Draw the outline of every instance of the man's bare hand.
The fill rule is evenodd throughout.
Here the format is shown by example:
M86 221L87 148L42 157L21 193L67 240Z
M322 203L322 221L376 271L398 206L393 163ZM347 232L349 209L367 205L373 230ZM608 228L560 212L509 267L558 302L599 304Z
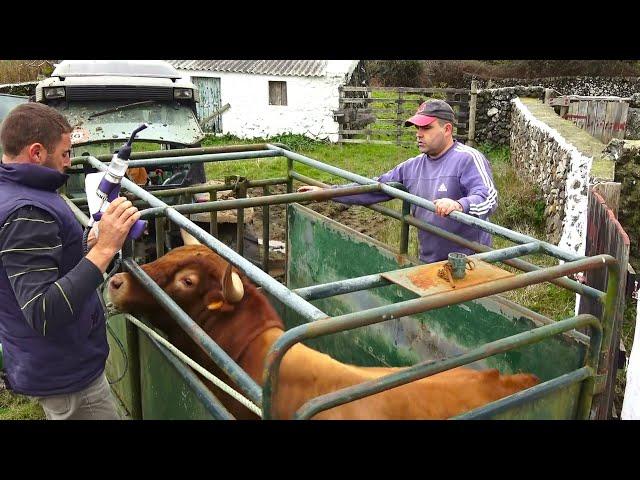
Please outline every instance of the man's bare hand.
M99 233L97 241L94 246L87 255L86 258L91 261L104 273L108 265L113 257L121 248L131 228L140 217L140 213L136 207L134 207L130 201L123 197L119 197L112 202L102 216L99 225Z
M437 199L434 203L436 208L435 213L440 216L445 216L449 215L452 211L463 211L463 208L460 203L454 200L447 198Z
M310 192L321 191L325 189L322 187L307 185L300 187L297 190L298 193Z
M96 223L91 229L88 235L87 240L87 245L89 250L93 248L97 242L97 237L99 236L95 233L98 229L98 225Z

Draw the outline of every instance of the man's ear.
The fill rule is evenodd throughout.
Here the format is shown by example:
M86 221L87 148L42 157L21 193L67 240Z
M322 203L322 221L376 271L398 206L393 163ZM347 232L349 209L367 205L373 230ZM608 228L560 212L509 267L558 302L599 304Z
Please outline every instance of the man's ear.
M27 153L31 162L34 163L40 164L44 161L46 149L41 143L36 143L31 144L27 148Z

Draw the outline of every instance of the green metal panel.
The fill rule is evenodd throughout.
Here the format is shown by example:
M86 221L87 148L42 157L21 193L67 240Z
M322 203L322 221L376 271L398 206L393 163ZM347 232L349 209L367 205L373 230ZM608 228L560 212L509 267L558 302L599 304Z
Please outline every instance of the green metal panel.
M136 349L132 342L131 334L127 334L127 322L123 315L115 315L108 318L108 323L110 328L107 332L107 339L109 344L110 350L109 356L107 360L105 372L110 382L115 381L123 375L122 379L111 385L112 390L126 409L128 414L134 418L139 415L138 396L136 392L138 391L137 380L138 375L135 371L136 353Z
M146 335L139 335L141 396L143 419L213 419L213 417L175 369L152 343Z
M201 121L211 115L217 110L221 108L221 99L220 78L212 77L192 77L192 82L198 87L199 91L200 100L197 106L198 119ZM215 119L213 119L203 126L203 130L207 132L222 133L222 116L218 115Z
M529 330L537 325L531 318L527 318L526 310L518 311L491 297L435 310L418 315L385 322L312 340L308 344L343 361L365 366L370 365L405 366L425 360L445 358L460 354L488 342ZM414 264L405 257L396 254L374 240L299 205L295 204L288 207L288 246L289 250L287 276L288 287L292 289L393 270ZM575 370L583 365L587 346L571 337L562 335L477 362L474 366L481 368L498 368L503 374L524 371L534 373L545 381ZM416 298L414 294L395 285L337 296L312 302L316 306L332 316ZM558 418L573 418L578 390L564 389L536 402L536 406L525 407L523 415ZM301 318L289 311L282 311L288 329L301 323Z
M580 384L575 384L554 392L543 398L530 401L522 405L514 406L508 410L497 415L488 417L487 419L508 420L541 420L564 419L571 419L576 418L580 391Z

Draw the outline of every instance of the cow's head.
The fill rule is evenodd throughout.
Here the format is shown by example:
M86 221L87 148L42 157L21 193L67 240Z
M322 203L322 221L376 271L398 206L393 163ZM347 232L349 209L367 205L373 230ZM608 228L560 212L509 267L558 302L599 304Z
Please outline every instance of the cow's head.
M250 341L257 333L274 326L282 327L282 322L273 309L252 283L225 260L207 247L199 244L193 244L175 248L155 261L142 266L143 270L210 336L233 357L246 347L246 341ZM142 314L157 327L168 333L176 327L176 323L130 273L121 273L114 276L109 283L109 294L112 302L119 311ZM192 241L193 237L184 234L185 243L198 243Z

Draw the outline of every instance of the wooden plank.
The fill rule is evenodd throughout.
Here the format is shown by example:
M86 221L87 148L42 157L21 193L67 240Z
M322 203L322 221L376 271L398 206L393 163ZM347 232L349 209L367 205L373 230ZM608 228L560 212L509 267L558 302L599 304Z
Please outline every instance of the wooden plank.
M612 128L611 138L623 139L625 135L627 119L629 104L625 102L621 102L617 104L616 114L614 117Z
M355 135L360 134L364 135L369 134L383 134L391 136L396 136L396 128L390 129L364 129L345 129L344 132L346 134ZM414 131L407 128L404 133L414 135Z
M385 98L377 97L372 97L370 98L345 98L344 100L346 104L353 103L365 103L368 105L378 103L398 103L398 98L384 97ZM404 104L415 104L414 112L416 107L423 102L420 100L403 99L402 102ZM466 102L459 100L450 100L452 101L447 101L451 106L458 105L466 104ZM376 108L375 106L370 108Z
M430 88L408 87L362 87L344 86L344 92L361 92L384 91L410 93L469 93L469 89L449 88Z
M615 182L603 182L595 185L593 188L603 199L607 206L612 210L615 217L618 218L618 213L621 189L621 183Z
M403 92L399 90L398 95L398 101L396 115L396 121L397 119L396 128L396 144L401 146L401 138L403 135L403 129L404 125L405 124L401 123L403 115L402 110Z
M617 304L615 308L610 343L604 347L605 353L601 358L598 370L599 375L606 374L606 381L603 393L596 398L597 402L592 409L595 418L604 419L609 418L613 401L617 363L617 355L625 301L626 276L627 270L624 266L628 264L629 246L629 238L620 225L611 209L607 207L605 201L595 188L589 190L588 199L586 255L609 254L615 257L621 267ZM606 290L606 268L585 271L586 285L602 290ZM602 313L602 303L583 296L580 302L579 313L590 313L600 318Z

